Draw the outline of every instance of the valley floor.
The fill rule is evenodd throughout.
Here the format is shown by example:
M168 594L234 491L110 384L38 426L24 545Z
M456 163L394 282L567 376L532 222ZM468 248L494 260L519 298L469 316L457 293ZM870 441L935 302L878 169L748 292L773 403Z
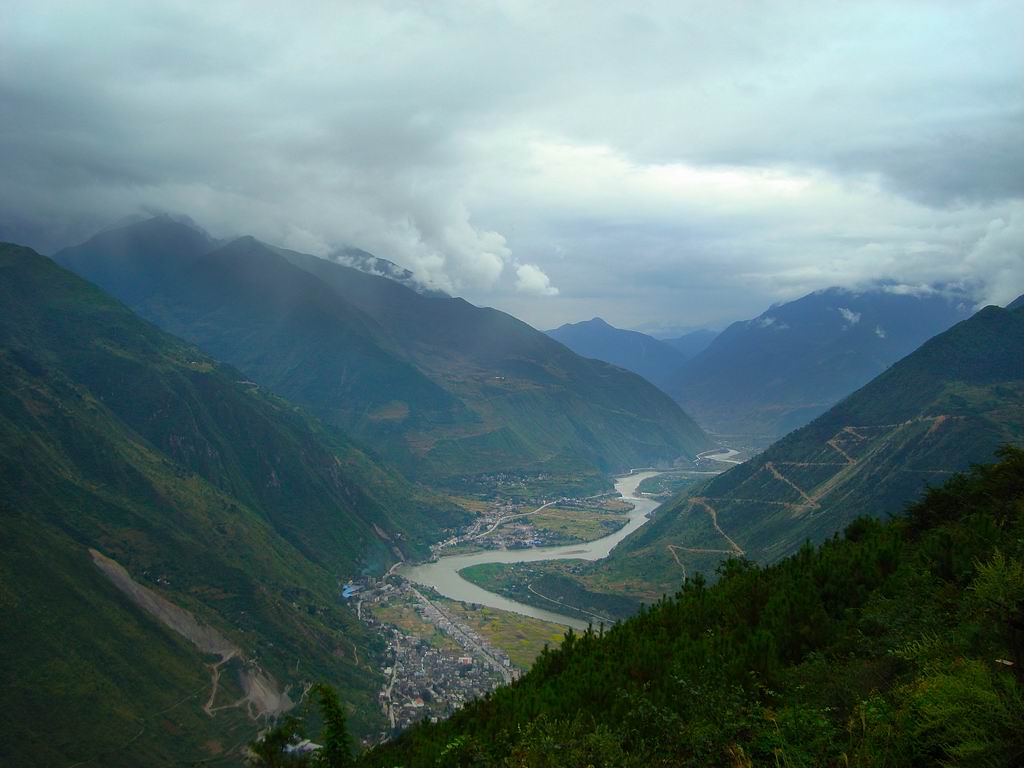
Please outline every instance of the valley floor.
M384 646L382 671L385 682L377 697L387 724L382 732L365 738L363 746L388 740L394 734L423 719L436 721L447 717L468 702L518 678L545 648L559 646L567 626L485 606L448 599L401 577L394 569L379 579L365 578L346 586L349 604L359 619L378 634ZM552 500L482 501L468 497L455 500L476 516L464 530L433 546L433 556L496 549L523 549L538 546L587 542L610 534L626 524L632 505L608 494L581 499L562 497Z

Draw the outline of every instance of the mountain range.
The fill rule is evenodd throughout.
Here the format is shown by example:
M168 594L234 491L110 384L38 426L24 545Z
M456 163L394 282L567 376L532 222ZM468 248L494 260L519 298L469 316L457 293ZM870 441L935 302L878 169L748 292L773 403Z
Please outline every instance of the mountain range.
M417 292L391 279L366 273L334 261L271 246L247 237L220 244L186 224L159 217L100 234L82 245L60 251L54 259L110 292L144 317L241 370L249 378L339 426L393 462L410 478L451 483L468 476L497 472L548 473L572 478L598 487L603 473L691 457L712 445L701 429L667 396L639 376L601 362L583 358L529 326L497 310L476 307L459 298Z
M699 485L659 509L653 521L628 538L596 570L612 582L631 581L635 590L649 596L672 590L686 574L711 573L723 558L738 556L769 564L797 550L805 541L822 542L861 515L896 515L929 484L936 484L975 463L990 462L1001 444L1024 445L1024 307L1012 310L989 306L934 338L806 426L790 434L753 459Z
M682 366L667 385L667 391L706 428L720 435L743 436L762 446L803 425L863 385L934 336L969 316L971 300L953 289L911 291L901 286L883 285L858 291L835 288L816 292L796 300L773 307L752 320L732 323L704 350Z
M670 379L691 356L682 350L698 348L705 335L698 332L694 339L690 335L664 342L639 332L615 328L599 317L588 321L563 325L546 333L581 356L601 360L631 371L643 377L660 388L665 389Z
M280 714L301 698L303 681L332 680L354 706L354 727L367 731L377 712L373 693L378 675L358 654L376 641L338 600L341 582L360 573L380 573L399 559L423 557L440 530L463 523L464 512L408 483L342 435L195 348L147 323L93 285L25 247L0 244L0 603L8 620L0 623L1 683L15 705L0 714L0 762L45 765L91 762L108 766L206 760L254 736L253 718Z
M159 217L117 227L56 255L56 262L18 245L0 245L0 607L18 619L0 626L0 681L16 705L0 715L0 763L127 765L214 761L253 738L256 726L294 710L312 682L327 680L339 688L357 733L378 726L376 637L339 603L339 588L354 575L382 573L399 560L425 558L442 532L466 522L465 513L431 490L490 473L554 475L580 495L606 488L609 472L653 463L691 466L713 442L654 380L716 428L768 436L818 415L749 461L679 494L600 563L570 566L559 578L597 600L613 587L623 604L656 600L687 580L682 594L601 637L593 632L541 657L533 674L436 728L425 725L364 763L474 764L519 745L539 759L553 742L544 718L590 712L559 727L582 764L614 761L623 748L666 744L700 764L699 746L739 754L701 729L716 719L679 703L655 673L672 659L671 680L688 680L684 699L731 707L751 670L797 697L813 669L779 677L817 648L838 654L873 624L864 602L899 597L912 606L911 588L884 586L898 564L895 551L944 575L965 551L989 558L994 542L1020 543L1011 529L962 523L953 547L933 520L960 526L961 509L947 499L1014 497L981 469L967 479L955 474L1024 439L1024 300L970 314L955 291L909 293L895 287L815 293L728 328L662 342L594 320L542 333L504 313L424 288L398 266L352 248L324 259L243 237L220 242L190 223ZM929 539L858 517L898 515L924 491L915 513ZM812 728L775 721L771 701L762 738L785 731L812 755ZM713 658L723 687L699 687ZM1017 472L1020 456L1010 451L996 472ZM953 580L982 568L969 558ZM715 622L729 650L704 631ZM694 727L679 743L663 736Z

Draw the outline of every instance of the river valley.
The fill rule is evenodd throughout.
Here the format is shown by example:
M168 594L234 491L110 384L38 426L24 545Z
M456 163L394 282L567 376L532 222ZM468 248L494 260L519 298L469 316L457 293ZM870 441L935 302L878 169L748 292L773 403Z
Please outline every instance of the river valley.
M579 630L586 629L587 624L579 619L512 600L484 589L466 580L460 575L460 571L471 566L487 563L514 563L577 559L595 561L606 557L619 542L646 523L649 515L658 505L657 501L638 495L637 489L642 481L660 473L645 470L616 478L615 489L635 507L629 512L627 524L614 533L590 542L561 546L494 550L442 557L435 562L400 566L396 573L416 584L432 588L443 596L456 600L483 605L569 626Z

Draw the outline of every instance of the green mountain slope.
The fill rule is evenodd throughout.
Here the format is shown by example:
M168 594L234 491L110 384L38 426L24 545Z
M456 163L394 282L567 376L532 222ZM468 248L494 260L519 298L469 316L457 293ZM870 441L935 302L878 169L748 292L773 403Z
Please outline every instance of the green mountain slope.
M136 305L137 311L163 328L196 344L215 357L232 363L259 382L297 403L317 409L334 423L350 428L358 426L393 401L415 403L418 420L451 420L451 410L459 408L454 399L401 357L372 319L342 300L311 275L290 265L278 252L248 236L215 249L163 282L160 289Z
M978 468L929 492L902 518L885 524L864 517L839 536L766 568L736 559L728 562L711 588L700 578L688 582L679 593L605 632L568 637L559 649L545 653L521 680L458 712L446 722L416 726L398 740L361 756L359 766L579 767L716 766L962 766L1019 765L1024 742L1024 451L1012 450L997 465Z
M340 295L385 327L417 366L468 406L479 421L468 431L414 435L408 441L417 446L436 440L419 458L428 462L439 475L543 465L593 467L606 471L653 463L669 462L681 455L691 457L710 444L700 428L663 393L640 377L597 360L585 359L515 318L493 309L476 307L461 299L420 296L389 280L367 275L316 257L288 252L289 260L316 275Z
M166 275L166 260L149 257L150 249L164 249L163 240L185 238L156 229L121 233L130 246L114 251L96 240L62 252L56 258L127 301L139 292L117 277L124 250L136 249L137 257L130 274L147 271L159 260L161 280L141 279L156 288L130 304L142 315L240 368L246 375L372 444L411 476L436 481L495 471L530 471L583 476L690 456L709 446L702 430L668 397L637 376L596 361L585 360L525 324L495 310L476 307L460 299L422 295L397 282L316 257L267 246L245 237L195 258L182 257L178 270ZM185 227L162 219L162 228Z
M710 572L723 557L742 553L758 562L772 562L795 551L805 540L822 541L862 514L884 515L896 513L928 483L936 483L976 462L988 462L999 444L1024 442L1024 312L988 307L930 341L807 426L788 435L754 459L723 474L658 511L654 521L626 540L599 569L606 575L643 577L653 595L672 590L685 573Z
M376 642L338 603L338 580L365 570L381 571L401 555L420 556L437 528L455 522L452 510L420 496L338 435L325 430L290 405L241 380L242 376L141 320L90 284L27 248L0 245L0 598L6 619L0 627L0 677L10 704L0 716L0 762L6 765L54 765L88 760L101 765L161 765L224 755L254 735L258 712L276 712L301 696L303 680L334 680L356 707L352 718L361 732L375 726L377 675L355 656ZM219 677L210 665L220 656Z

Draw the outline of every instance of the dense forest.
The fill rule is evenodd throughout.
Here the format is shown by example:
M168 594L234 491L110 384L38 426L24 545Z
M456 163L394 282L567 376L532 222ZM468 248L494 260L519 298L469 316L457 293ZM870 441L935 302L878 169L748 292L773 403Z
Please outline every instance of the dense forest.
M737 558L722 563L713 585L699 575L686 581L679 593L610 628L568 635L560 648L545 651L528 675L442 722L417 726L392 743L361 755L359 766L813 766L1022 765L1024 757L1024 450L1001 449L998 463L975 467L934 488L893 520L858 519L841 535L765 568Z

